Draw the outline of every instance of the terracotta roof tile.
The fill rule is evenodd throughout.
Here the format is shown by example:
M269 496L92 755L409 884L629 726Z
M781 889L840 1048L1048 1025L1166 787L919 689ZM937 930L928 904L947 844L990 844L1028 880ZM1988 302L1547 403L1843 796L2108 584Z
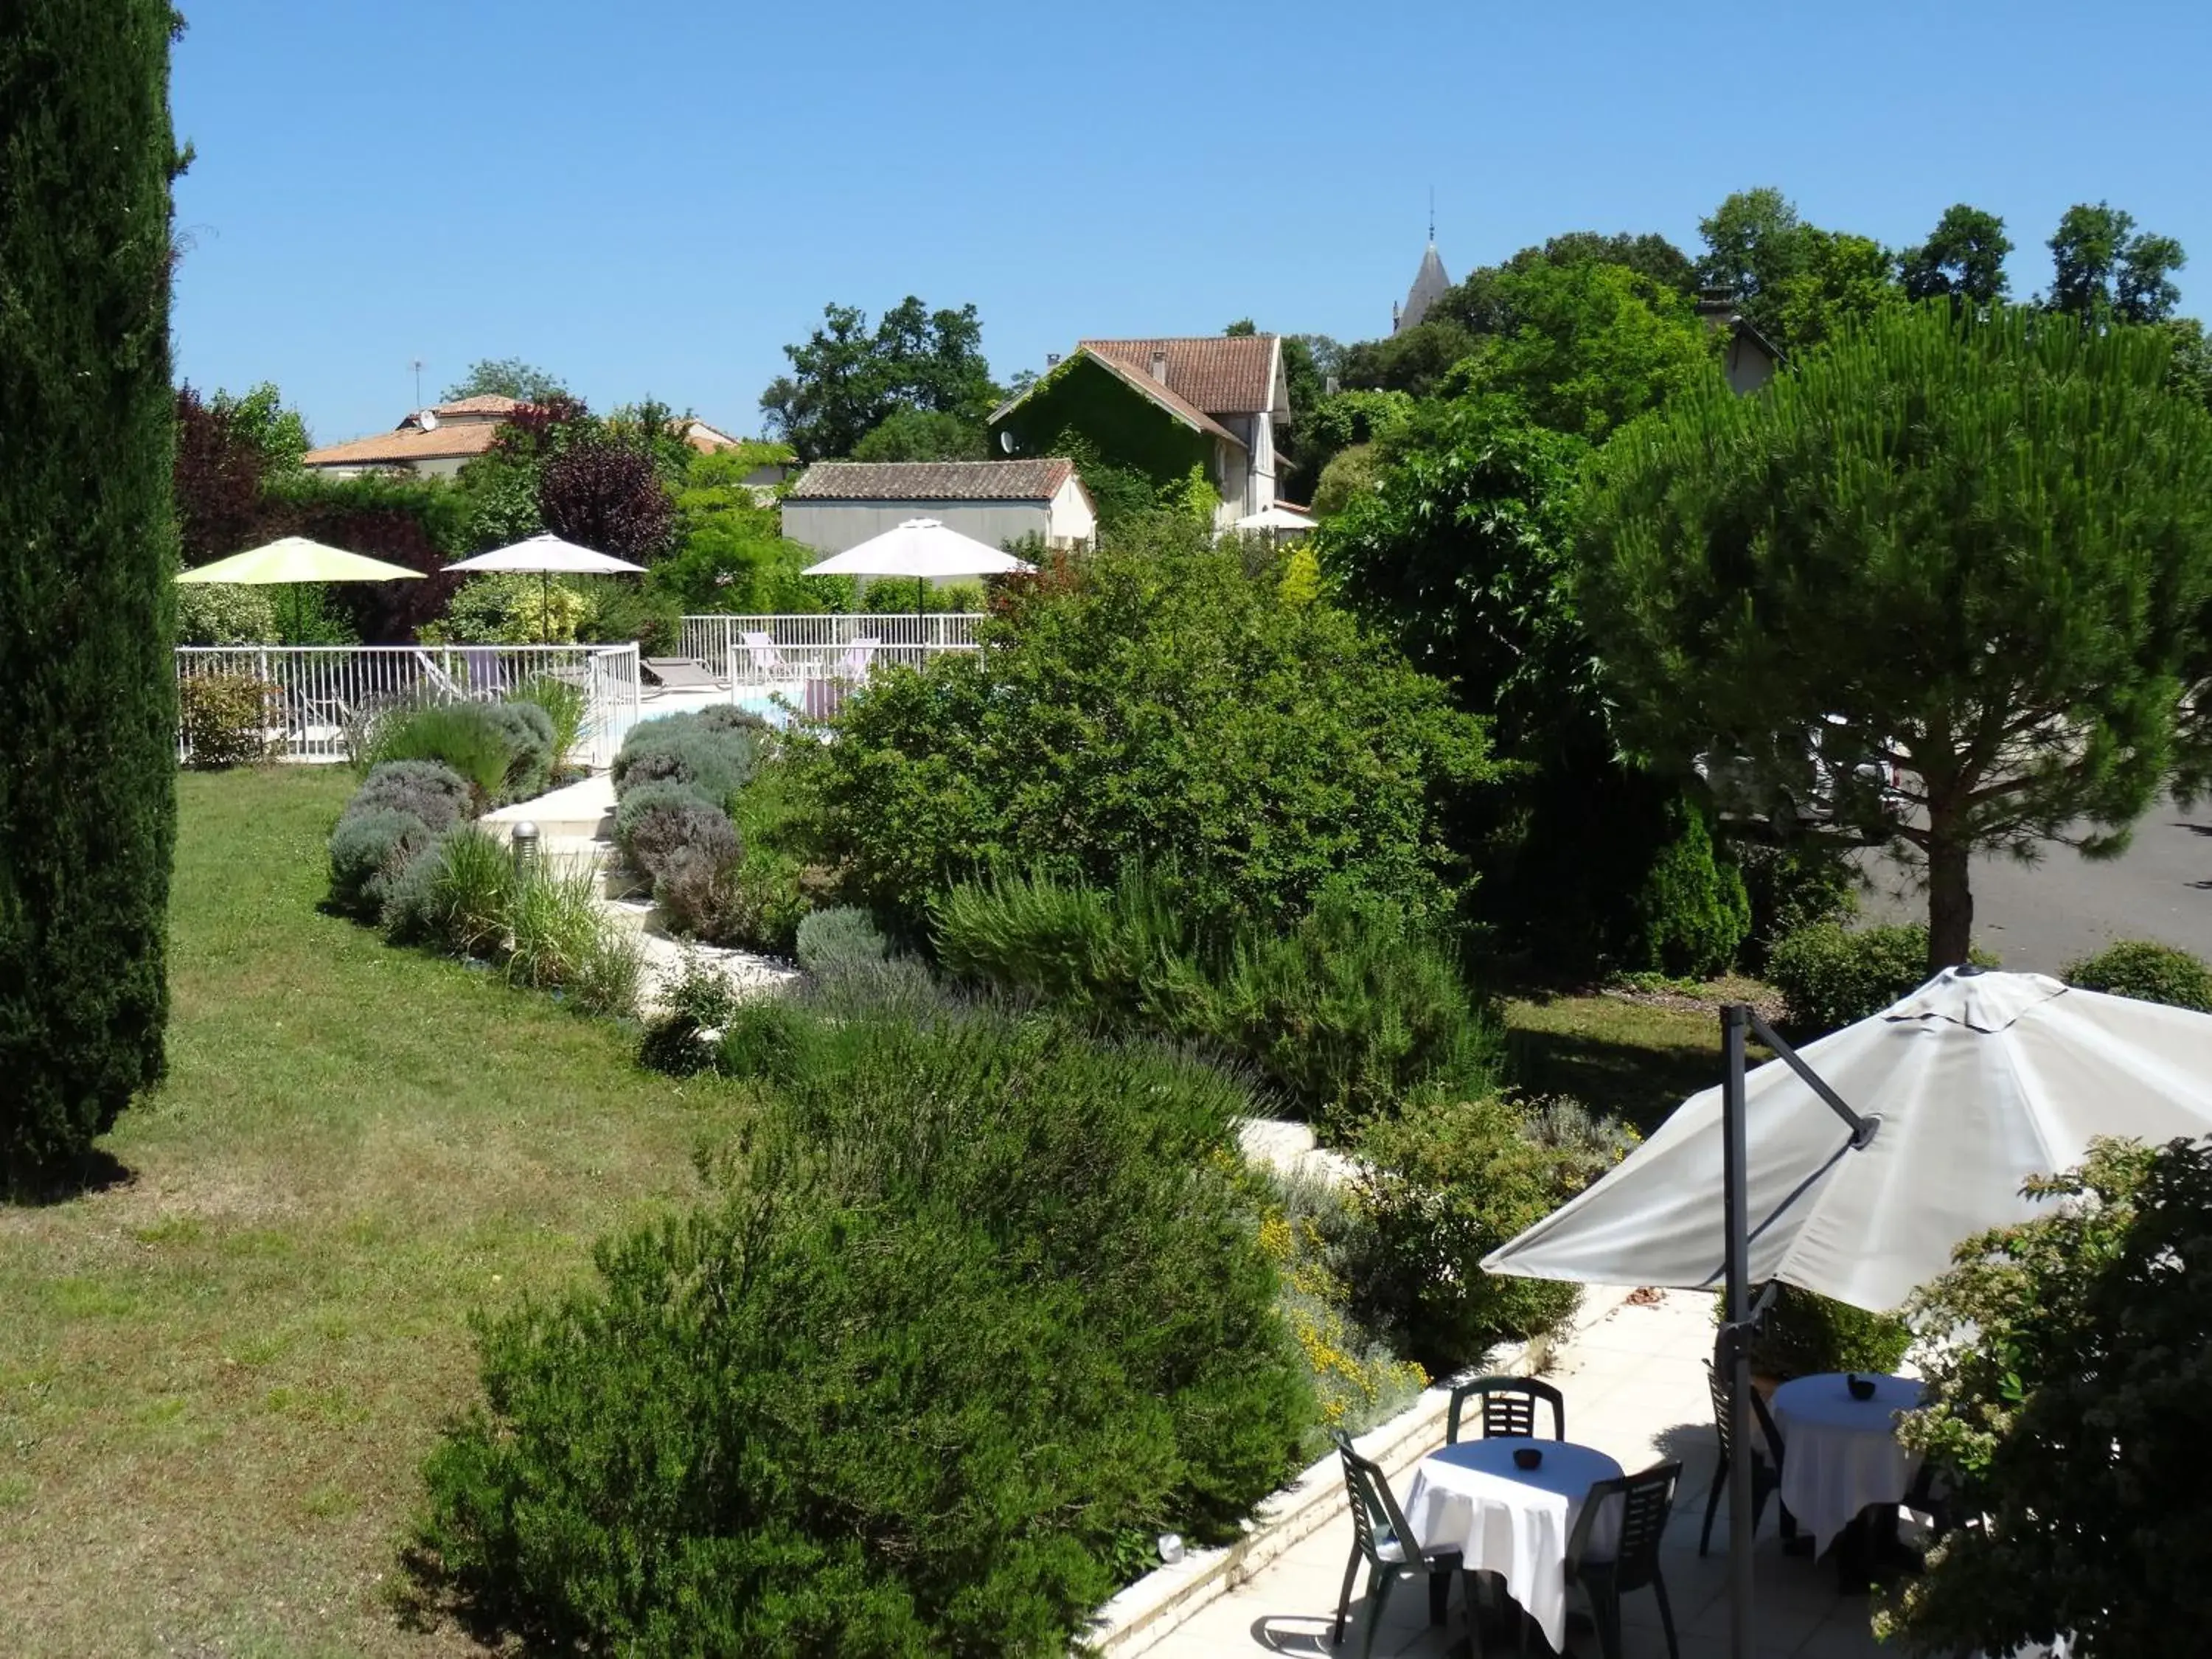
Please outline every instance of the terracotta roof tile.
M433 406L432 413L442 419L457 416L494 415L503 416L510 414L521 405L518 399L498 394L481 394L456 401Z
M1155 358L1164 356L1166 389L1208 415L1250 414L1273 408L1277 337L1270 334L1081 341L1079 348L1152 380Z
M412 426L311 450L302 459L306 466L404 465L425 460L472 457L489 449L500 428L495 422L455 422L426 432Z
M1045 501L1055 495L1073 472L1073 464L1066 459L1048 458L994 462L928 462L881 464L822 461L809 467L787 493L787 501Z

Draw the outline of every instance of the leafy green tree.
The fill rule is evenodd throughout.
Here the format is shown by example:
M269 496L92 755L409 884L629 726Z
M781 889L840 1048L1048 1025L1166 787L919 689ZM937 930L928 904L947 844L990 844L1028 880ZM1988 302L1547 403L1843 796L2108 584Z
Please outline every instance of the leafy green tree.
M836 579L802 577L801 570L819 557L813 550L782 538L777 508L758 502L743 480L756 463L752 457L737 451L695 455L675 498L674 551L653 568L649 580L655 592L674 598L685 613L807 613L824 610L839 591Z
M1283 595L1279 560L1234 544L1215 547L1205 526L1161 517L1077 564L1058 565L1004 599L987 651L944 657L926 672L878 676L842 714L837 741L812 752L831 861L844 869L857 896L915 925L945 884L999 864L1109 885L1130 858L1146 859L1172 881L1186 915L1200 927L1275 927L1299 917L1331 878L1433 912L1455 871L1437 827L1459 795L1492 780L1481 723L1451 708L1446 691L1334 605Z
M1492 720L1495 748L1509 767L1499 787L1472 800L1448 828L1482 873L1474 900L1480 914L1555 966L1583 971L1606 957L1643 957L1638 898L1658 851L1677 830L1665 811L1678 787L1620 764L1594 653L1570 589L1577 498L1592 447L1581 437L1534 424L1515 398L1487 392L1427 404L1376 447L1382 462L1371 488L1354 493L1314 539L1335 592L1356 613L1391 636L1417 666L1453 684L1460 706Z
M524 403L543 404L568 395L565 384L555 374L517 357L477 361L461 380L446 388L442 401L454 402L477 396L491 395L508 397Z
M981 460L991 458L988 430L979 420L947 411L902 408L895 410L852 447L849 459L863 462L908 462Z
M218 390L208 403L210 409L230 422L240 436L258 453L266 476L295 471L312 445L304 419L298 410L283 404L279 389L271 382L262 381L240 395Z
M1886 754L1908 769L1903 817L1841 764L1835 799L1839 817L1917 859L1929 887L1930 967L1966 961L1973 916L1968 865L1978 848L2032 856L2045 841L2067 841L2093 854L2114 852L2175 767L2181 678L2212 584L2212 420L2166 390L2166 343L2151 330L2057 327L2037 313L2000 307L1987 319L1934 302L1880 311L1752 398L1697 386L1607 450L1583 528L1583 598L1622 720L1654 755L1680 764L1718 742L1774 786L1802 780L1808 734L1820 730L1826 755Z
M1515 309L1510 291L1501 291L1501 282L1546 268L1564 268L1592 264L1625 267L1658 287L1693 299L1697 286L1696 268L1687 256L1664 237L1653 234L1633 234L1572 232L1548 239L1543 245L1522 249L1500 265L1478 267L1439 300L1431 314L1455 319L1476 334L1510 333L1522 320Z
M1676 390L1712 372L1713 339L1686 296L1624 266L1583 262L1565 264L1541 264L1504 274L1494 286L1503 317L1510 319L1510 330L1482 341L1463 368L1462 378L1471 387L1510 393L1536 423L1601 441L1614 427L1662 403Z
M981 346L981 324L974 305L930 312L918 297L909 295L871 328L864 311L835 304L824 308L825 325L805 343L783 348L793 372L771 382L760 402L775 431L806 461L849 455L864 437L902 409L953 415L980 425L999 398Z
M1949 1534L1885 1613L1880 1626L1911 1651L2010 1653L2065 1636L2076 1659L2189 1659L2203 1650L2204 1587L2212 1572L2212 1490L2203 1479L2203 1449L2212 1420L2212 1141L2174 1140L2161 1147L2100 1140L2079 1170L2030 1181L2028 1193L2050 1200L2035 1219L1962 1243L1951 1271L1920 1293L1911 1311L1915 1325L1943 1339L1923 1362L1927 1405L1904 1419L1900 1437L1952 1473L1954 1505L1980 1523Z
M0 424L7 454L0 475L0 1183L12 1189L70 1176L135 1094L161 1075L167 1000L164 952L174 815L176 699L170 654L177 549L171 496L177 398L170 377L171 179L185 163L174 146L167 98L168 51L178 15L164 0L20 0L0 12Z
M1449 318L1433 317L1390 337L1346 346L1339 371L1340 384L1349 389L1404 392L1417 397L1430 396L1440 387L1446 375L1474 349L1476 337L1462 324Z
M2006 296L2009 283L2002 263L2014 249L2002 217L1960 202L1947 209L1926 242L1906 252L1902 263L1902 282L1906 297L1917 301L1948 295L1982 307Z
M2172 316L2180 295L2170 275L2185 265L2185 252L2176 239L2136 231L2133 216L2101 202L2069 208L2048 244L2054 260L2054 280L2047 301L2054 309L2082 317L2111 316L2127 323L2157 323Z
M1743 317L1778 349L1791 355L1820 343L1850 318L1863 318L1897 293L1894 257L1870 239L1821 229L1802 220L1795 205L1771 186L1731 194L1699 227L1707 249L1697 269L1701 283L1729 290Z

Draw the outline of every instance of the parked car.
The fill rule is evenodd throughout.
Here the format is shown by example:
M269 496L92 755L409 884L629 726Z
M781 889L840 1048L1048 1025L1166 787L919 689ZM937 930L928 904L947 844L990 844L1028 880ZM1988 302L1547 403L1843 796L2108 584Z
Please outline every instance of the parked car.
M1874 754L1856 750L1843 737L1844 717L1832 715L1804 735L1801 745L1778 766L1764 766L1750 753L1717 743L1692 757L1693 770L1707 786L1723 819L1767 823L1783 830L1824 826L1836 823L1839 786L1875 792L1886 815L1901 817L1905 805L1900 793L1902 774L1888 757L1898 746L1885 741Z

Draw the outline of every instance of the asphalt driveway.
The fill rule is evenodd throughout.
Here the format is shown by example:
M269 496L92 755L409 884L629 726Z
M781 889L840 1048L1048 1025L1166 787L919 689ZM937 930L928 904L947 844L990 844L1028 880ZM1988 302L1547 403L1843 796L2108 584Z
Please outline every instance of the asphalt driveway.
M2139 822L2130 849L2116 860L2091 862L2064 846L2052 845L2032 866L1987 856L1976 858L1972 876L1978 942L1998 956L2005 968L2054 973L2116 939L2148 939L2173 945L2212 960L2212 803L2185 810L2163 800ZM1877 888L1862 901L1868 921L1925 921L1925 895L1901 890L1905 878L1885 856L1872 852L1862 855L1862 867Z

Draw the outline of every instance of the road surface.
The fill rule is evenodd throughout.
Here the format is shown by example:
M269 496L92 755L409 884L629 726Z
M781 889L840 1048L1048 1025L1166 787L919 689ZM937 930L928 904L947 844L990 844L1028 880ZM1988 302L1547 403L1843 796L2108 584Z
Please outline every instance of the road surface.
M2117 860L2090 862L2063 845L2047 845L2039 862L2025 866L2004 858L1977 857L1972 870L1976 940L2011 969L2055 973L2117 939L2148 939L2176 945L2212 960L2212 803L2185 810L2163 800L2138 823L2130 848ZM1899 890L1903 878L1897 866L1878 853L1862 854L1862 866L1877 890L1863 896L1862 914L1869 921L1925 921L1925 894Z

